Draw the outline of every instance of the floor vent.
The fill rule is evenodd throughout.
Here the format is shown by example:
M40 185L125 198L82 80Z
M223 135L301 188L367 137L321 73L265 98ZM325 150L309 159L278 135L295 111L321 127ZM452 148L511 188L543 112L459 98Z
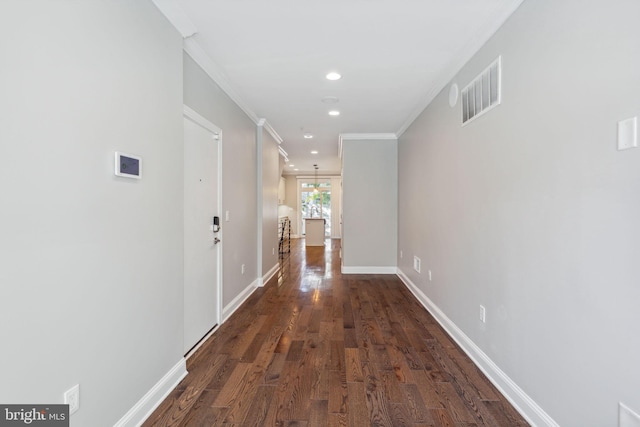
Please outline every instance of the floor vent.
M501 57L499 57L462 90L462 124L464 125L500 104L501 100Z

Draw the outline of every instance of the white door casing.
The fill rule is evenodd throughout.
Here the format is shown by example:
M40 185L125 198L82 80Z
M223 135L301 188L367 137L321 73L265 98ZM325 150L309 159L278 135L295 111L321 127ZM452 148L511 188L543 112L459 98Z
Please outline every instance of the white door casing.
M222 230L214 234L213 223L214 216L220 216L221 208L221 130L185 105L184 110L184 350L185 354L192 349L220 322L221 304L221 286Z

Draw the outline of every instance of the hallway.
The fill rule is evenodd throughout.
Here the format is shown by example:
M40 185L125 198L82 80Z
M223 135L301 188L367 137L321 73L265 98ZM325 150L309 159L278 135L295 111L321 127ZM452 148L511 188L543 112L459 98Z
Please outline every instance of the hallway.
M254 293L187 362L189 374L148 419L144 426L439 426L471 427L475 426L508 427L528 425L490 383L405 287L395 275L340 275L339 240L328 240L324 247L305 247L302 238L292 241L291 256L282 261L280 274Z

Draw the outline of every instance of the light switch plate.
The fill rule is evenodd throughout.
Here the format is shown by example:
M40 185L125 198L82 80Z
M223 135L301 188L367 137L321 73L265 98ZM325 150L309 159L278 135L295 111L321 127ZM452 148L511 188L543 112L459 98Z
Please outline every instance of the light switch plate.
M64 394L64 403L69 405L69 415L75 413L79 408L80 403L79 400L79 384L77 384L68 390Z
M633 117L618 122L618 138L617 140L618 150L625 150L630 148L634 148L638 146L637 137L637 117Z

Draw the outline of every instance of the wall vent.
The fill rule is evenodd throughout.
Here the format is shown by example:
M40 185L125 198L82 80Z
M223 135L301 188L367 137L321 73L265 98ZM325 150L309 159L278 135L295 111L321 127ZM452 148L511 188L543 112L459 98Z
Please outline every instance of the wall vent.
M464 125L500 104L501 100L501 57L499 57L491 64L479 75L470 82L462 91L462 124Z

